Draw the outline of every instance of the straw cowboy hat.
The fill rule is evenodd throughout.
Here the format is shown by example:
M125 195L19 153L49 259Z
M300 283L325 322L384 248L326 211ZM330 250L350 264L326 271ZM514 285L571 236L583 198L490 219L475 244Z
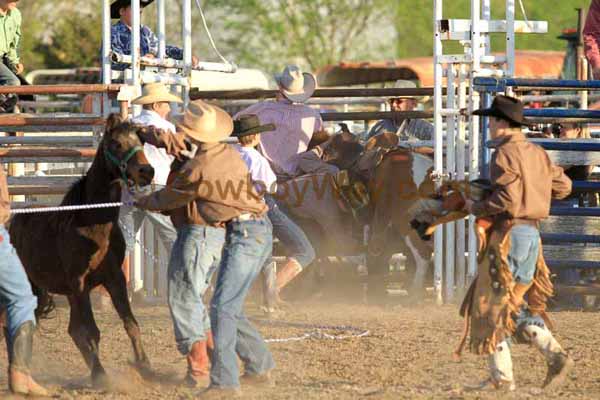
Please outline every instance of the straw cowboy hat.
M472 115L485 116L491 116L503 119L519 125L527 125L527 122L524 117L523 112L523 103L518 99L511 97L502 95L498 95L494 99L490 108L477 110L472 113Z
M142 95L132 101L132 104L137 105L141 105L157 103L162 102L173 102L182 103L181 98L170 93L168 89L164 84L158 83L151 83L143 86L142 91Z
M394 88L397 89L416 89L417 87L416 83L410 80L397 80L394 84ZM401 99L413 99L413 98L419 102L424 103L425 103L431 98L428 96L419 96L421 97L409 96L405 97L401 96L393 97L396 99L400 98Z
M131 6L131 0L117 0L112 3L110 8L111 14L111 19L119 19L120 17L120 10L121 8L125 8ZM142 9L149 5L153 3L154 0L140 0L140 8Z
M313 94L317 85L316 79L311 73L303 73L298 66L292 65L286 67L281 74L275 75L275 80L279 87L281 93L288 99L293 102L302 103L309 99Z
M238 119L234 120L234 127L232 135L238 137L242 137L250 135L257 134L263 132L275 130L275 125L271 123L272 124L261 125L260 121L257 115L253 114L248 114L246 115L241 115Z
M183 115L176 116L174 120L177 130L184 133L191 138L203 143L216 143L221 141L230 136L233 130L233 123L232 119L227 112L216 106L207 103L201 100L195 100L189 104Z

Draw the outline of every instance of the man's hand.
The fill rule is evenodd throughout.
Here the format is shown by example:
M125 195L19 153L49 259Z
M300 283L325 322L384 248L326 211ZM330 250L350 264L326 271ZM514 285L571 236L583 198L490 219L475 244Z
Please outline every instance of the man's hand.
M197 66L199 62L199 58L193 55L192 56L192 67L196 67Z
M146 54L145 53L144 57L149 58L156 58L154 54L150 53Z
M473 212L473 209L474 201L470 200L471 199L466 199L465 202L465 204L463 208L466 211L470 214L474 213Z
M15 70L16 74L22 74L24 71L24 65L21 63L19 63L15 65Z

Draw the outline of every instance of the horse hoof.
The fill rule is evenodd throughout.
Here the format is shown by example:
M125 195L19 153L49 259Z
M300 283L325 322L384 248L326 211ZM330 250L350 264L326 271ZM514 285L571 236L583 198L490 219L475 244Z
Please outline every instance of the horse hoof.
M103 372L96 373L92 375L92 385L95 389L100 390L110 390L111 386L111 382L106 372L102 371Z

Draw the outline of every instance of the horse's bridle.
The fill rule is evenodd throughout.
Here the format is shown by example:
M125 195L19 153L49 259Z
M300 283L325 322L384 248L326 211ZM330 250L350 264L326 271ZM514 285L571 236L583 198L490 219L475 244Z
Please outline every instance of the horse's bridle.
M141 146L135 146L127 152L123 159L120 159L112 154L106 147L104 150L106 159L110 162L114 164L119 170L121 174L121 178L126 184L128 183L127 174L127 165L130 159L137 153L144 150Z

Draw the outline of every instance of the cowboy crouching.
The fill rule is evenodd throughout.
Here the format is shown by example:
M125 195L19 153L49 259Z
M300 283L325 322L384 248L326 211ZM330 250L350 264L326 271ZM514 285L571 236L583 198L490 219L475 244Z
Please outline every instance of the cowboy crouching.
M555 166L542 148L527 141L520 128L524 123L522 102L509 97L497 95L490 109L476 111L475 115L490 116L490 129L494 151L490 166L492 192L481 201L465 200L465 210L478 217L476 230L480 240L477 276L469 289L461 307L461 314L465 319L465 333L455 355L459 356L469 334L471 352L488 356L490 376L482 384L467 387L471 389L496 388L515 389L510 344L512 340L529 343L540 351L546 360L548 370L543 386L547 391L562 384L573 365L573 361L552 335L550 321L545 311L547 299L553 294L550 272L544 261L539 230L539 221L548 217L551 198L564 199L571 191L571 182L560 167Z
M266 217L267 207L263 200L248 181L248 168L236 150L230 145L220 142L228 137L233 129L233 122L227 113L219 108L198 100L191 103L185 113L176 123L177 130L197 147L197 151L189 161L185 162L165 189L137 200L137 206L151 210L172 210L172 218L178 231L178 236L169 265L169 303L179 350L194 359L196 345L201 360L205 360L209 325L214 337L214 349L211 356L210 386L201 393L201 398L227 398L239 395L241 379L245 384L270 382L270 370L274 368L273 358L261 336L244 315L243 306L250 287L266 260L272 256L272 231L270 223ZM144 141L163 148L177 157L187 148L181 137L165 131L148 131L141 134ZM218 274L209 317L201 299L212 270L218 270ZM206 377L209 363L203 362L198 365L189 365L188 374L197 382ZM245 375L240 379L238 365L238 357L243 361ZM231 185L241 190L237 193L224 189Z

